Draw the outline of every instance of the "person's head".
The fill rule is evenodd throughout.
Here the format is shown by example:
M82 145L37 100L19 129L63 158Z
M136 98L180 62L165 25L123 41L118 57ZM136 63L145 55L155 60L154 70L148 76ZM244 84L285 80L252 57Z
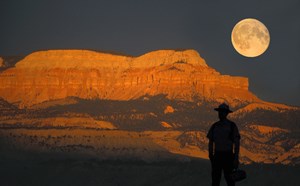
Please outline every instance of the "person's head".
M224 103L223 102L220 106L219 104L219 107L214 109L214 110L218 111L218 115L220 120L222 120L226 119L228 114L233 112L230 110L228 105Z

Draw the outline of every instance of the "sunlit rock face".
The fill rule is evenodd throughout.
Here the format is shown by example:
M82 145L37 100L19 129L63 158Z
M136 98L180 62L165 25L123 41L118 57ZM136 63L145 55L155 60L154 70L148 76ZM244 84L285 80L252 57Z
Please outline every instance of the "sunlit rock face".
M181 51L165 50L153 51L138 57L130 57L97 52L85 50L51 50L32 53L19 62L13 67L1 72L0 75L0 96L12 103L16 103L21 107L26 107L49 100L59 99L71 96L79 97L85 99L100 99L123 100L135 99L145 95L152 95L164 94L171 99L191 100L195 98L209 100L225 101L234 105L245 102L250 103L255 101L259 101L252 93L248 91L248 79L243 77L234 77L221 74L207 65L203 58L194 50L185 50Z
M5 67L4 59L1 57L0 58L0 67Z

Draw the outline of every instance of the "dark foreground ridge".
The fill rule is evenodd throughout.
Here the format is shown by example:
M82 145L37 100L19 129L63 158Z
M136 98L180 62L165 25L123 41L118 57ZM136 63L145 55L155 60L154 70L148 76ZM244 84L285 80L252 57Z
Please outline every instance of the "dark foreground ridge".
M111 186L116 186L120 185L124 186L157 185L167 186L198 185L210 185L210 165L208 160L193 159L189 162L169 161L152 162L136 161L108 160L102 161L94 158L80 157L70 157L62 155L44 154L37 154L27 153L18 154L12 153L9 157L1 155L0 179L2 185L47 186L62 186L69 185L78 186L85 185L96 186L100 185ZM300 170L299 166L272 165L262 164L253 164L242 167L248 172L248 178L239 184L246 186L267 186L265 185L279 186L286 185L286 180L290 180L288 185L297 185L298 181L297 174ZM223 181L222 185L226 184Z

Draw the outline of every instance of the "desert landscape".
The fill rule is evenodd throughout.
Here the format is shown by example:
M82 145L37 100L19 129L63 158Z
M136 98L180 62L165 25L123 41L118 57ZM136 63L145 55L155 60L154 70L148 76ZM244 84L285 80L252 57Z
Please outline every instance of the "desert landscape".
M150 52L137 57L120 55L86 50L49 50L36 52L26 56L10 57L2 57L0 77L0 169L1 185L164 185L210 185L210 166L207 147L208 142L206 135L209 128L217 119L217 114L213 109L223 102L228 103L234 111L229 118L237 123L242 137L240 159L242 168L246 170L249 176L241 185L252 185L254 180L262 180L258 185L284 185L286 177L290 178L290 185L297 185L297 172L300 168L300 140L299 136L300 107L267 102L260 99L248 89L248 78L223 75L210 67L196 50L162 50Z

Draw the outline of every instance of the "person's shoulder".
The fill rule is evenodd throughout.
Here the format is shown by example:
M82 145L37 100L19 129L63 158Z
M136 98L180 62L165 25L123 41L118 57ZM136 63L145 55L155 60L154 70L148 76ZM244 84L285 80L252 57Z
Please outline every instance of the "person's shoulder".
M220 124L220 121L218 121L214 123L211 125L211 128L215 127L215 126Z
M220 121L216 121L216 122L212 124L215 125L216 125L220 123Z
M236 125L235 122L231 121L232 120L227 119L227 122L232 123L230 124Z
M219 121L218 121L214 123L210 126L209 132L212 132L216 126L217 125L219 124Z
M234 122L230 120L227 121L231 124L229 125L233 126L234 128L238 128L235 122Z

